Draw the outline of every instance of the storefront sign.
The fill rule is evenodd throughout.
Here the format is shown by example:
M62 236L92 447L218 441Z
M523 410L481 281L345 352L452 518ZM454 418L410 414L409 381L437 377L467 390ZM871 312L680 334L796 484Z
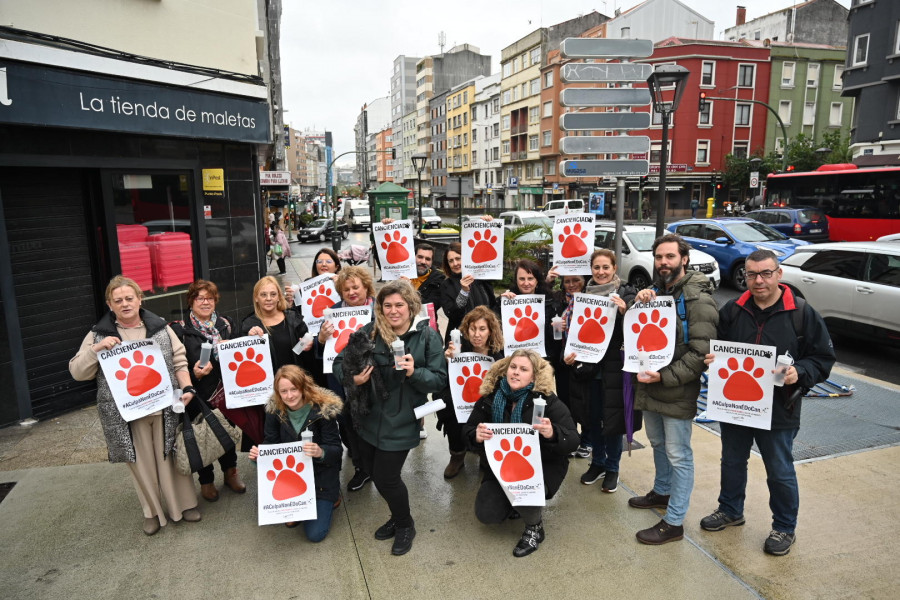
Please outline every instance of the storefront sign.
M290 186L291 182L291 172L271 171L260 171L260 186Z

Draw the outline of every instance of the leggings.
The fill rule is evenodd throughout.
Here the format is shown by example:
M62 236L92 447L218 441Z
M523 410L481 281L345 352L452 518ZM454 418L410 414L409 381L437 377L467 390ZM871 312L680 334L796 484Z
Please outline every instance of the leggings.
M387 503L396 527L413 527L413 520L410 513L408 490L401 476L402 468L410 450L394 451L388 451L379 449L360 438L359 443L360 458L364 469L372 478L377 490Z
M521 506L513 507L499 483L492 474L485 474L476 496L475 505L476 516L483 524L498 524L504 522L514 509L520 514L526 525L536 525L542 522L542 506Z

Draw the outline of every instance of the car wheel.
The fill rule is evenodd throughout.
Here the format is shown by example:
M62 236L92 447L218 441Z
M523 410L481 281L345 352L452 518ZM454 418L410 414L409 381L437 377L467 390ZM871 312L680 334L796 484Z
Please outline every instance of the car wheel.
M319 236L319 238L320 242L324 243L326 240L327 239L325 233L321 233Z
M731 280L732 284L737 290L742 292L747 290L746 276L745 271L746 271L744 262L740 262L733 266L731 276Z
M349 235L349 231L347 229L343 229L342 232L342 238L344 239L348 239Z
M634 269L629 279L629 283L639 291L640 290L650 287L652 282L648 274L641 269Z

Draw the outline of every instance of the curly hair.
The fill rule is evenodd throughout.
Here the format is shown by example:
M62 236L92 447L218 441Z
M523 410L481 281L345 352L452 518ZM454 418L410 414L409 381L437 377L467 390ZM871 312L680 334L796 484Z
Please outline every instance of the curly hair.
M360 266L349 266L339 271L334 282L335 288L343 299L343 288L350 279L358 279L366 290L367 297L375 297L376 293L372 276L368 270Z
M372 331L373 340L376 334L389 346L398 337L386 319L383 310L383 303L388 296L399 294L409 307L410 319L410 326L421 311L421 301L417 292L409 281L401 279L387 282L378 293L375 304L375 325Z
M261 289L266 285L273 285L277 291L278 297L278 301L275 309L280 312L287 310L287 302L283 290L274 276L264 276L254 285L253 292L254 313L259 318L262 323L263 317L261 310L257 301L257 297Z
M272 404L277 412L286 415L288 410L278 390L278 382L282 379L287 379L301 392L301 401L305 404L312 404L317 406L321 409L335 404L336 412L340 411L342 404L339 398L315 383L313 379L306 371L295 365L284 365L275 373L273 387Z
M460 332L468 340L468 330L479 320L484 320L488 327L489 333L487 344L488 351L493 354L497 353L503 350L504 346L504 341L501 323L494 312L485 306L481 305L476 307L465 315L459 327Z
M216 284L208 280L198 279L190 284L186 298L186 304L189 309L199 295L201 291L205 291L213 299L214 303L218 303L220 297Z

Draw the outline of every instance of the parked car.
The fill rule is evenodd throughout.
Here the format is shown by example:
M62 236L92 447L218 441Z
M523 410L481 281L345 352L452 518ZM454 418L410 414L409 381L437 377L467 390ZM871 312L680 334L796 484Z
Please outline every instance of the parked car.
M558 215L575 212L575 213L584 212L585 209L583 200L579 199L566 199L564 200L551 200L543 207L541 211L545 216L551 217Z
M297 231L298 241L303 242L319 241L323 243L331 238L331 233L334 227L334 220L330 218L321 218L312 222L304 228ZM338 229L341 233L343 239L349 238L349 229L346 222L338 221Z
M623 229L622 241L622 253L618 271L619 279L626 280L639 290L651 286L654 263L652 245L656 236L654 227L635 225L625 225ZM715 289L720 285L720 272L716 258L706 253L692 248L690 252L689 268L707 275ZM597 225L595 235L595 247L615 250L616 229L614 225Z
M762 208L749 212L745 216L765 224L791 238L806 240L812 242L829 242L828 220L824 213L821 209L809 206L789 206L787 207L778 207Z
M900 233L892 233L894 234L888 234L880 237L875 241L882 242L900 242Z
M799 248L782 262L782 282L790 286L822 315L830 331L900 345L900 244L876 242L844 242L819 244Z
M434 208L428 207L423 207L422 211L423 229L431 229L440 228L442 223L442 219L436 212ZM414 208L410 211L409 216L413 223L414 228L418 229L419 217L418 208Z
M361 199L345 199L342 204L338 218L344 222L348 228L355 230L366 230L370 228L371 220L369 201Z
M694 248L710 254L717 260L722 278L727 278L736 289L743 291L747 289L745 277L744 261L749 254L758 249L772 250L780 261L793 254L797 247L809 245L807 241L789 238L766 225L752 219L737 217L725 217L714 219L688 219L669 224L667 230L680 235Z
M507 211L500 214L499 218L503 219L505 228L510 232L527 225L537 225L543 228L526 233L516 239L525 242L550 242L550 233L544 227L552 228L553 224L553 218L547 217L545 213L534 211Z

